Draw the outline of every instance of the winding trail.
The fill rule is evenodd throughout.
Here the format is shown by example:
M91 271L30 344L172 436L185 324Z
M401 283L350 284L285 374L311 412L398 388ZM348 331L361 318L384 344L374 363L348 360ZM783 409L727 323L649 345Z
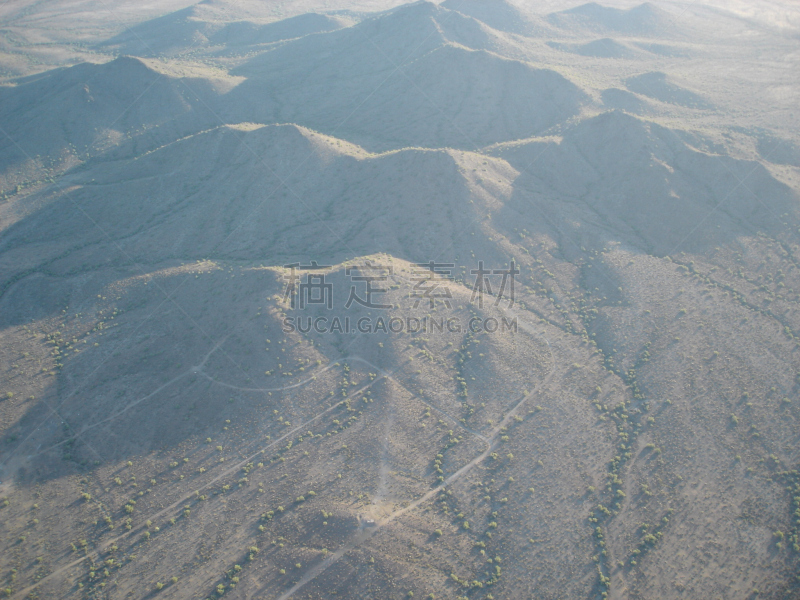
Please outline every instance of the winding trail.
M279 444L303 430L322 417L336 409L344 400L337 400L332 405L294 427L276 439L254 451L238 462L224 470L198 488L196 492L188 493L164 508L148 516L145 520L153 521L173 512L190 500L196 497L197 493L208 488L223 479L236 473L267 450ZM99 557L102 552L111 546L130 537L147 527L142 524L114 538L107 540L87 554L57 569L33 584L13 594L12 598L23 598L43 583L76 567L91 557ZM381 375L347 395L344 399L350 399L358 396L379 382L385 377ZM324 368L320 373L339 366L345 362L361 361L365 364L370 364L357 357L346 357L331 363ZM198 374L208 359L224 342L223 340L211 349L199 367L192 367L189 372ZM130 408L156 393L156 391L128 406ZM162 389L174 381L172 380L158 389ZM292 389L298 386L292 385L284 389ZM176 379L186 376L187 372ZM313 377L305 382L313 380Z
M295 585L279 596L276 600L288 600L302 588L340 560L345 554L364 543L372 537L381 529L405 514L415 509L435 496L448 486L459 480L489 456L498 446L498 436L502 429L508 425L525 402L543 387L550 383L556 371L556 362L550 342L540 333L534 331L532 326L520 321L522 328L533 335L542 337L547 344L552 361L551 369L546 377L528 394L523 394L519 401L512 407L500 423L491 431L491 435L486 439L488 446L486 450L446 478L443 482L403 508L399 509L382 519L376 520L376 525L368 529L362 529L356 532L353 539L306 572ZM259 593L267 591L263 588Z
M385 379L393 382L404 389L413 397L430 408L451 421L457 426L486 443L490 442L488 437L467 426L457 418L411 391L405 383L395 377L392 372L387 371L368 361L358 356L352 355L340 359L335 363L330 364L302 382L285 387L275 388L257 388L243 387L225 383L213 378L205 373L200 373L216 384L234 390L252 392L266 392L281 391L298 388L316 379L317 376L338 365L339 362L356 362L365 365ZM401 367L409 363L405 362Z
M29 459L35 458L69 442L79 438L88 431L113 420L145 401L153 397L162 391L190 374L201 373L205 365L213 353L221 347L229 336L225 336L206 354L200 364L177 376L166 382L150 393L136 400L117 412L91 424L84 425L82 429L74 435L43 450L27 457Z
M349 542L307 571L294 586L279 596L278 600L287 600L304 586L324 572L351 550L364 543L382 529L403 515L415 509L464 476L489 456L498 446L498 437L501 430L509 424L523 404L551 380L557 368L550 341L540 332L535 331L531 325L519 320L521 328L532 335L542 338L547 344L552 363L548 375L529 393L524 394L487 436L467 427L457 419L412 392L391 373L358 356L343 357L331 363L302 382L279 388L246 388L220 382L207 375L203 370L208 360L226 341L227 336L217 343L205 356L201 363L167 382L149 394L133 402L117 413L84 428L76 437L119 416L190 374L200 374L217 384L232 389L247 391L280 391L298 388L315 380L317 376L346 362L359 362L375 371L377 376L369 382L347 395L346 399L357 397L383 379L393 381L427 406L448 418L461 428L485 442L487 447L484 451L418 499L382 518L378 518L374 527L358 530ZM148 516L146 520L154 521L174 511L196 497L197 493L236 473L267 450L283 442L337 408L343 400L338 400L332 405L294 427L279 437L256 450L207 481L196 491L186 494L166 507ZM62 566L33 584L13 594L13 598L24 598L42 584L76 567L91 557L98 557L109 547L133 536L147 527L143 524L108 540L83 556ZM42 454L66 442L61 442L38 454ZM384 445L384 459L388 448ZM388 469L384 460L381 467Z

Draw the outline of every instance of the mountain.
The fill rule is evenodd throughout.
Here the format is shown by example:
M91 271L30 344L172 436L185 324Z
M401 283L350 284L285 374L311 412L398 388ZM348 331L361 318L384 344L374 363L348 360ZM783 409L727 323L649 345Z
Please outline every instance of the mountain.
M235 69L235 73L254 78L261 77L273 70L290 73L293 69L305 69L307 73L328 72L332 69L357 69L369 74L410 62L450 42L445 31L455 22L471 21L473 34L478 36L472 43L482 44L486 39L478 23L463 16L441 8L430 2L422 1L372 16L350 28L294 41L273 51L257 56Z
M119 260L103 250L110 235L125 255L147 262L162 261L167 257L226 255L252 260L271 255L280 261L306 252L311 239L320 255L341 261L341 238L348 238L347 251L371 254L382 248L396 255L422 259L426 248L436 243L424 239L431 226L424 216L428 212L440 225L440 236L450 229L455 233L468 226L470 214L480 205L470 206L471 193L454 156L444 151L410 150L372 157L359 148L293 125L257 127L244 125L220 127L187 138L136 158L105 163L84 172L69 183L70 192L9 229L3 245L3 254L13 257L25 240L39 247L37 264L44 265L56 260L67 269ZM4 279L33 266L22 260L5 264ZM80 245L72 242L85 227L85 214L91 214L99 227L82 235ZM434 212L423 210L419 198L438 196L441 201ZM385 199L380 211L365 211L372 198L379 196ZM395 173L414 173L414 180L395 180ZM390 225L404 221L410 234ZM203 236L190 235L193 230L203 230ZM338 201L344 194L349 199L344 203Z
M551 24L563 29L572 30L584 30L598 32L612 32L629 36L652 36L658 34L667 36L674 33L674 23L672 18L661 9L650 3L645 3L629 9L621 9L605 6L591 2L574 8L549 14L546 18Z
M454 545L465 552L457 577L492 583L493 590L579 597L598 575L592 553L602 546L638 571L607 566L615 585L647 590L662 583L657 566L684 546L701 513L729 538L739 525L710 497L697 500L694 481L725 485L734 451L760 470L762 450L733 425L732 410L770 440L796 436L786 405L769 388L792 386L791 356L800 315L784 297L762 303L764 290L737 276L725 253L747 242L750 256L733 259L753 274L783 231L731 174L743 173L792 227L798 226L797 195L756 163L698 152L663 125L611 111L564 128L561 137L501 143L488 154L414 148L377 155L299 126L242 124L214 128L131 158L89 164L26 198L32 210L0 236L2 336L21 352L1 363L9 391L0 407L11 424L4 431L4 467L15 474L3 526L26 535L24 552L46 557L53 570L35 580L33 568L20 569L18 591L63 596L75 585L61 569L79 559L83 586L98 585L87 560L72 556L66 538L85 529L94 546L84 556L137 555L111 568L122 585L151 589L194 560L209 531L221 536L208 558L214 570L186 570L173 590L226 590L233 597L296 589L321 599L333 585L343 597L402 579L402 590L442 595L453 587L449 566L435 567L433 578L415 579L415 561L391 548L412 548L444 560ZM385 334L309 333L305 319L403 319L427 316L454 323L519 316L518 334ZM482 265L500 269L513 258L520 270L515 307L476 304L469 275ZM285 299L290 263L325 265L333 306L294 307ZM414 306L416 263L457 261L447 287L450 304ZM749 480L740 469L744 482L730 491L736 502L761 501L780 524L787 503L781 485ZM392 273L376 285L388 310L344 305L367 262ZM769 554L756 558L727 541L718 551L734 568L769 572ZM63 557L42 551L42 534L22 517L32 511L67 548ZM70 473L86 482L37 502L27 486L58 487ZM338 580L338 568L354 564L379 565L377 578ZM640 551L642 521L659 523L659 544ZM588 516L602 514L607 545L599 546ZM541 539L571 545L577 552L538 552ZM487 573L479 541L505 566ZM770 446L765 450L793 465L796 451ZM696 565L685 568L695 589L707 589ZM720 228L695 229L716 207ZM247 527L219 522L221 510L231 510ZM553 525L547 497L567 505ZM372 519L380 536L363 535L359 520ZM113 508L108 517L93 523L98 501ZM707 389L701 406L682 387ZM63 422L42 427L55 405ZM530 568L562 575L521 577ZM750 524L753 534L772 536L772 529ZM657 581L639 581L638 572L654 572ZM717 252L724 271L705 262ZM795 282L784 255L778 267ZM159 551L179 539L167 560ZM153 574L142 584L141 564ZM693 458L701 439L704 459ZM608 489L609 472L621 478Z
M98 47L104 50L113 50L121 54L149 57L179 53L199 49L209 44L209 37L221 28L222 24L203 20L200 5L193 5L181 10L138 24L103 42Z
M105 151L147 131L155 143L173 139L209 125L216 120L210 107L230 83L230 78L212 73L207 77L175 75L139 58L121 57L105 64L82 64L22 80L15 86L0 89L0 118L8 135L0 143L4 177L10 177L13 170L33 160L48 169L58 163Z
M585 98L579 88L554 71L534 68L528 64L501 58L486 52L466 50L455 46L445 46L412 63L363 104L360 110L361 120L346 125L345 131L352 132L370 148L377 142L387 144L386 148L404 146L447 146L472 150L519 135L532 135L550 127L578 111ZM517 94L504 93L513 87ZM378 129L372 129L371 123L380 124ZM466 90L471 90L475 93L465 97Z
M617 88L610 88L601 92L601 99L604 105L610 109L616 109L638 115L646 114L651 108L646 101L631 92Z
M756 148L763 160L776 164L782 165L793 166L800 164L800 146L783 136L776 136L766 132L759 132L755 135L756 143Z
M214 18L208 11L209 3L202 2L192 6L134 26L98 45L99 50L106 51L112 50L118 53L147 57L192 53L220 46L228 50L242 46L252 47L305 36L310 34L331 31L345 26L348 22L337 17L313 13L308 13L269 23L262 23L246 20L224 22Z
M291 600L452 598L457 599L797 598L800 563L800 377L800 177L795 103L796 11L760 6L724 13L693 5L681 20L648 5L627 11L590 5L539 18L498 0L429 2L205 0L186 9L187 1L82 3L52 0L4 7L3 65L108 59L0 81L0 594L10 598ZM152 57L112 56L126 47Z
M558 73L480 51L472 51L456 46L448 45L431 52L396 72L389 63L376 74L365 74L362 78L374 85L374 93L368 94L350 87L337 73L319 66L322 79L313 79L306 84L289 87L287 82L297 79L290 73L270 73L252 77L231 93L231 97L242 100L237 106L244 106L248 98L269 98L269 102L253 108L251 113L237 112L237 121L247 114L256 114L256 120L291 121L338 135L373 150L385 150L408 146L448 146L471 149L500 141L519 134L530 135L544 130L578 111L585 98L582 91ZM468 89L483 90L480 94L464 99L462 94ZM518 95L502 93L513 86L522 92ZM354 105L358 107L359 119L350 120Z
M312 34L333 31L347 25L349 21L333 16L314 13L307 13L272 23L260 24L249 21L241 21L226 24L209 36L209 43L216 45L222 45L227 48L240 47L252 47L306 36Z
M474 18L497 30L524 36L541 35L546 31L544 24L537 23L532 15L528 15L512 4L504 0L445 0L440 6Z
M688 47L675 44L669 44L646 42L633 42L634 45L656 55L676 58L681 57L690 57L698 53L695 48Z
M347 139L376 152L406 146L428 146L437 138L435 145L472 149L519 135L528 136L548 128L575 113L586 100L586 94L560 74L488 52L468 49L489 46L491 31L467 17L423 1L342 30L297 40L257 57L232 72L248 79L229 94L232 111L225 114L228 121L293 122ZM463 100L464 93L472 88L483 91ZM513 85L521 92L513 94L502 93ZM350 119L357 108L359 119ZM350 84L354 79L361 83L357 87Z
M642 53L624 44L610 38L605 38L582 44L573 44L548 41L548 45L561 50L588 57L620 59L634 59L643 57Z
M709 101L698 94L682 87L673 82L664 72L650 72L628 78L625 83L628 89L632 91L659 101L691 108L702 109L709 109L713 108Z
M796 194L757 162L737 160L727 156L716 156L698 151L687 145L679 134L656 124L618 111L612 111L584 121L565 132L561 141L545 149L536 144L529 150L517 144L509 148L508 161L522 173L516 186L522 204L527 193L542 196L552 195L575 203L575 210L582 206L601 218L605 226L616 232L626 231L624 238L627 244L657 255L671 254L678 246L699 252L742 235L754 235L759 231L773 230L776 226L773 214L765 213L760 200L741 184L735 173L748 173L751 184L773 203L775 210L797 219ZM689 240L686 236L716 207L721 207L716 220L717 227ZM594 246L604 243L601 239L584 239L582 244ZM501 145L494 155L507 158ZM705 183L701 188L695 183L700 177ZM561 227L571 229L566 222ZM583 219L592 220L587 213Z

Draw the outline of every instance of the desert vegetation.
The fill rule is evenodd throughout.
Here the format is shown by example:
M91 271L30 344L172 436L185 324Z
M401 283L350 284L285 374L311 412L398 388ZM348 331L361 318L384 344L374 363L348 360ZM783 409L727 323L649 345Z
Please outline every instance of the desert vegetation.
M549 10L505 0L221 2L112 3L105 12L56 1L0 5L0 464L0 594L10 598L306 598L500 600L506 598L794 598L800 594L800 477L798 473L800 309L800 139L797 127L797 9L786 1L766 5L568 4Z

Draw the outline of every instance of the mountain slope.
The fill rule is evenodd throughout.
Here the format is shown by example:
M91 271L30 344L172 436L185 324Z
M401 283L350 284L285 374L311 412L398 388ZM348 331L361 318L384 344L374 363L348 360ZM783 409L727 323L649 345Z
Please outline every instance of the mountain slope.
M332 16L313 13L309 13L285 19L274 23L260 24L248 21L243 21L226 24L209 36L209 43L222 45L228 48L268 44L300 37L316 33L329 32L346 26L347 21Z
M8 230L1 241L4 257L3 280L27 269L51 268L54 260L62 268L124 262L125 257L148 263L189 256L229 256L249 260L290 261L291 257L308 252L310 239L315 252L336 261L346 252L369 254L381 250L419 260L445 243L430 235L454 236L467 228L484 202L474 196L460 172L456 156L444 151L407 150L374 157L349 144L292 125L257 127L222 127L190 137L134 159L102 163L62 184L69 192L39 204L40 208ZM27 243L39 248L33 263L20 255ZM423 208L422 198L439 197L436 209ZM87 213L98 227L87 227ZM378 207L371 204L375 198L383 199ZM398 222L406 223L405 229L394 226ZM111 240L115 251L107 252Z
M617 88L610 88L601 92L601 98L604 105L609 109L616 109L638 115L646 114L650 109L647 102L634 94L628 91Z
M515 188L526 189L537 195L553 194L576 203L575 210L595 212L616 235L628 230L624 237L627 243L657 255L670 254L678 247L699 251L744 234L755 235L757 231L775 231L781 228L772 212L764 210L760 200L741 184L734 173L747 173L751 184L770 200L776 214L786 213L797 219L796 193L774 177L758 163L701 153L688 146L676 133L658 125L615 110L584 121L566 132L561 143L551 143L545 152L536 145L526 152L520 145L496 153L524 173ZM714 210L716 229L704 228L699 236L687 237ZM602 242L585 240L593 246ZM582 219L593 219L587 212ZM520 203L526 195L520 191Z
M418 2L371 14L401 0L346 0L344 10L274 21L312 3L207 0L134 29L156 49L154 58L123 58L0 83L0 130L26 146L0 145L0 592L14 600L36 598L132 600L505 599L590 599L799 598L800 398L800 141L794 124L796 28L786 13L759 6L759 21L692 5L680 21L648 4L630 11L589 5L541 18L526 15L509 0ZM82 46L160 8L151 3L113 4L103 19L70 0L6 7L2 63L67 52L49 39ZM93 51L149 50L129 33ZM184 7L188 0L163 0L160 11ZM342 3L314 0L314 8L329 11Z
M613 58L617 59L622 58L629 59L642 58L642 53L628 46L610 38L605 38L581 44L572 44L556 42L548 42L548 44L555 48L583 56L602 58Z
M477 581L499 594L592 597L602 588L593 556L608 549L600 567L615 589L651 590L669 583L659 564L680 564L687 574L679 583L699 596L718 584L700 576L707 533L696 533L702 519L722 535L716 579L756 581L765 590L790 578L770 565L769 541L777 527L786 528L789 500L765 456L796 464L795 408L779 400L793 385L793 340L782 327L800 329L800 313L791 302L768 309L723 258L729 248L747 247L746 278L766 260L786 273L787 288L800 289L790 256L768 250L780 232L753 209L757 201L734 190L715 160L741 172L758 166L694 152L673 131L621 113L606 113L565 130L563 138L498 146L499 158L453 151L408 150L377 155L296 126L230 126L195 135L139 157L96 166L67 177L70 193L2 234L3 280L12 279L22 256L33 269L1 294L2 336L26 356L0 357L3 373L37 371L37 378L6 377L15 394L3 400L5 449L17 483L3 522L22 565L16 589L70 597L76 576L85 587L100 587L89 559L43 551L44 537L79 530L92 545L83 556L137 555L110 568L123 590L150 589L182 572L170 593L212 593L220 584L233 599L270 590L286 593L310 574L302 593L314 598L361 595L402 583L403 593L447 595ZM418 335L287 332L284 319L426 316L444 319L521 317L516 337L456 331ZM335 307L294 308L285 300L286 264L312 260L327 266ZM402 259L456 261L450 307L413 306L413 266ZM513 258L520 269L515 307L479 306L469 286L479 260L497 269ZM680 248L697 252L694 264L677 252L669 260L642 251L646 245L673 242L661 226L668 217L688 231L722 195L725 230L705 232ZM354 282L346 269L366 262L393 268L382 297L392 309L342 308ZM745 526L759 546L749 551L735 542L739 516L721 509L714 495L696 496L696 484L730 486L729 501L758 508L759 520ZM784 203L794 226L800 221L786 192L761 169L750 182ZM198 569L189 569L209 532L220 538ZM68 427L39 427L53 404ZM81 222L76 204L92 215L111 239ZM702 174L710 184L705 196L683 193ZM641 523L653 523L659 542L647 548ZM707 248L715 244L722 270L709 269ZM35 499L29 480L57 494ZM37 579L35 556L47 557L48 572ZM342 572L367 564L366 576L341 578ZM92 525L101 501L110 520ZM34 509L47 533L27 523ZM503 566L488 571L483 550ZM416 553L432 563L420 575ZM358 523L376 520L375 536ZM70 247L78 230L84 247ZM219 519L228 509L236 524Z
M152 130L153 143L173 139L208 126L216 120L210 107L231 82L224 79L173 76L158 70L144 60L132 57L122 57L108 63L98 65L86 63L24 80L16 86L0 90L0 118L8 135L0 143L4 176L31 158L41 159L47 168L52 161L60 162L71 156L82 158L105 151L146 130Z
M675 34L673 20L667 13L650 3L645 3L629 9L620 9L613 7L609 7L593 2L573 8L549 14L546 19L552 24L563 29L582 30L598 32L613 32L630 36L652 36L657 34L667 36Z
M446 0L439 5L450 10L456 11L474 18L497 30L515 34L528 36L545 34L546 29L543 24L537 23L533 17L523 12L518 8L505 0Z
M314 13L308 13L269 23L244 20L232 20L230 14L227 21L222 21L208 10L210 3L202 2L187 8L138 24L99 44L98 49L106 52L110 50L119 54L146 57L160 57L196 53L214 48L218 51L247 47L254 51L258 46L305 36L309 34L332 31L343 27L349 23L337 17ZM222 14L230 13L230 8L226 8Z
M221 28L221 24L203 20L201 10L195 5L136 25L128 29L99 45L102 49L113 49L119 53L147 57L166 55L200 49L209 44L209 37Z
M628 78L625 83L629 90L662 102L683 106L690 108L708 109L712 108L711 103L701 96L674 83L664 72L651 72Z
M385 150L407 146L449 146L473 150L479 147L511 138L528 136L544 130L577 113L587 97L580 89L558 73L545 69L536 69L524 63L505 59L493 54L446 45L396 69L378 52L371 52L377 65L353 75L363 82L363 87L353 88L344 76L353 59L335 54L318 65L319 75L299 79L297 73L305 71L304 61L290 67L283 61L252 76L229 95L235 107L229 120L292 121L348 139L371 150ZM471 89L476 93L464 96Z

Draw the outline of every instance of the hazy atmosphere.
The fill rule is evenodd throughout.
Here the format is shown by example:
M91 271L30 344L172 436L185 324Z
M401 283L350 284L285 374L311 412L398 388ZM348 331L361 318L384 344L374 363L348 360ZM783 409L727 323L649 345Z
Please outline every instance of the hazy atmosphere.
M405 2L401 0L0 0L0 596L16 599L383 600L800 600L800 5L790 0L609 1L459 0Z

